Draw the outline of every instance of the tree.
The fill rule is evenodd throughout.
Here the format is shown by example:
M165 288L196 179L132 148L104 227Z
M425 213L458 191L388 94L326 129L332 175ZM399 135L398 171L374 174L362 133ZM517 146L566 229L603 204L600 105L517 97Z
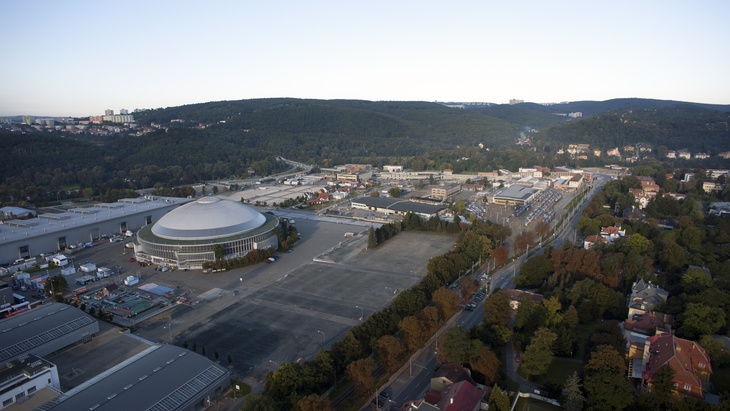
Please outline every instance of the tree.
M225 254L225 249L223 245L221 244L214 244L213 247L214 255L216 260L221 260L224 258Z
M433 302L438 308L442 319L448 319L459 310L459 299L457 294L443 287L441 287L433 293L432 298Z
M377 239L375 232L375 229L371 226L369 229L368 241L368 245L367 248L370 249L376 248L378 244Z
M683 291L689 294L698 294L706 289L714 287L714 284L708 273L698 269L689 269L681 276L681 285Z
M507 247L503 246L499 246L501 247L497 247L492 253L492 256L495 260L495 266L499 267L507 263L508 259L508 251Z
M593 352L586 366L586 374L584 383L589 409L602 410L622 410L632 403L632 388L626 379L626 371L625 358L613 347L606 345L601 345Z
M484 320L485 324L493 325L497 325L505 327L509 327L510 323L510 315L511 311L510 304L510 298L503 290L496 290L484 301L484 310L485 316Z
M484 385L488 385L496 383L500 364L500 361L493 351L488 346L482 346L479 350L477 356L471 359L470 363L471 369L483 375L485 379Z
M658 399L666 409L668 406L674 390L674 380L675 372L673 368L667 364L665 364L654 374L651 383L651 391L656 394Z
M511 409L510 404L510 400L508 395L505 391L501 390L497 384L494 384L493 388L490 395L489 402L489 408L491 409L492 406L494 406L496 411L508 411Z
M684 312L677 317L681 324L677 331L681 337L696 340L702 335L712 335L725 326L726 322L725 312L720 308L708 306L702 303L688 303Z
M441 339L437 355L437 360L441 363L467 364L474 358L478 356L481 346L481 342L477 340L471 340L467 331L460 327L456 327L448 330Z
M59 274L54 276L47 280L44 286L44 290L46 295L50 295L52 293L59 294L68 289L68 285L67 281L63 275Z
M551 274L553 274L554 270L553 264L547 254L542 254L531 258L520 267L519 275L514 280L516 286L522 288L535 288L540 287Z
M331 400L327 397L320 398L317 394L311 394L307 396L300 399L296 404L294 408L295 411L335 411L331 404Z
M428 330L423 326L425 325L414 316L409 316L402 319L399 323L398 328L404 334L407 349L411 352L413 352L420 348L426 340L428 336Z
M400 365L402 356L405 352L405 348L401 342L397 337L390 335L385 335L378 339L376 345L381 363L388 373L392 373L396 371Z
M245 405L241 409L241 411L279 411L276 402L271 398L267 396L263 395L256 394L252 394L246 397Z
M536 332L526 349L520 366L520 370L529 377L543 375L546 373L552 361L554 352L554 344L557 338L557 334L544 327L540 327Z
M403 191L401 188L395 187L393 187L388 190L388 194L392 197L397 198L402 196Z
M375 388L376 381L373 373L376 367L376 363L372 357L368 357L363 359L357 360L351 363L347 367L347 371L354 383L356 390L360 396L364 396L372 392Z
M585 399L582 394L580 380L576 370L566 381L563 387L563 391L565 398L564 406L567 411L582 411Z

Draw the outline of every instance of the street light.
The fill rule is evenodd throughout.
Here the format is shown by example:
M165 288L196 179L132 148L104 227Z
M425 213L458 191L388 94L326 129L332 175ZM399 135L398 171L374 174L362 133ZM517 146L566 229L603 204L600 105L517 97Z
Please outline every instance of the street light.
M279 366L279 364L278 363L273 361L274 360L267 360L271 363L278 368Z
M172 343L172 334L171 329L172 325L171 322L165 327L162 328L167 328L169 331L169 342Z
M323 336L323 343L322 346L323 344L323 348L326 341L326 337L324 332L319 330L317 330L317 332L322 334Z
M363 308L359 306L355 306L355 308L359 308L361 311L361 315L359 319L361 321L363 320L364 316L364 312Z

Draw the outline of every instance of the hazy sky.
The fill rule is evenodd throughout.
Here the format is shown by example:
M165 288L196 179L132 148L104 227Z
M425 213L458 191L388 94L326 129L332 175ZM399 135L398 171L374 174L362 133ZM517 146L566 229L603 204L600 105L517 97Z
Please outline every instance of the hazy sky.
M729 1L620 0L616 1L489 1L397 1L316 1L76 1L0 0L0 51L0 115L100 115L106 109L156 108L211 101L274 97L337 99L507 102L512 98L536 102L549 102L637 97L730 104Z

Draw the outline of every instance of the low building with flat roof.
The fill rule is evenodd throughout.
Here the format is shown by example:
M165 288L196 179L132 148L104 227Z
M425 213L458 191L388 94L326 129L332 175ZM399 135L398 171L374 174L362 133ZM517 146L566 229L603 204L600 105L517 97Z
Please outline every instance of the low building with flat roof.
M229 370L198 354L173 345L155 345L58 397L38 409L45 411L110 410L122 410L187 411L206 409L230 388L230 374Z
M523 205L529 202L541 191L526 185L515 184L496 193L490 198L492 203L506 205Z
M431 188L431 197L434 198L439 199L443 201L456 194L460 192L462 188L460 184L456 183L452 183L448 184L447 183L443 183Z
M352 201L352 207L358 209L369 210L367 211L382 213L386 215L398 215L402 216L409 212L411 212L426 220L438 215L448 207L441 205L423 204L407 200L399 199L376 197L362 197Z
M57 368L54 364L34 355L26 355L18 359L4 363L0 368L0 411L16 403L25 403L31 397L48 386L57 395L60 391L60 381Z
M79 309L65 304L55 303L41 305L15 316L0 320L0 331L3 343L0 347L0 363L11 361L29 354L44 356L75 344L89 340L99 333L98 321Z

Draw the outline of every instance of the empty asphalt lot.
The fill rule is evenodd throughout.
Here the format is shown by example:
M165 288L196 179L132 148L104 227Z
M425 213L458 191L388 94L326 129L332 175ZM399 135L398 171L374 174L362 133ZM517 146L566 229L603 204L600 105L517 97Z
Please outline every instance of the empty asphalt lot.
M358 324L362 313L366 316L383 308L402 290L407 289L424 276L427 262L433 256L442 254L453 247L454 237L424 233L403 232L374 250L365 250L368 229L348 224L298 219L296 224L302 235L302 240L291 253L284 253L279 261L224 273L204 274L196 271L163 273L154 271L144 280L191 290L191 296L200 303L189 306L182 305L135 325L138 334L153 341L172 342L178 346L187 343L187 347L201 353L204 346L206 356L225 365L230 365L234 373L252 383L260 382L265 374L276 369L280 363L312 358L318 350L338 340L351 327ZM363 232L362 236L351 238L344 237L345 232Z

